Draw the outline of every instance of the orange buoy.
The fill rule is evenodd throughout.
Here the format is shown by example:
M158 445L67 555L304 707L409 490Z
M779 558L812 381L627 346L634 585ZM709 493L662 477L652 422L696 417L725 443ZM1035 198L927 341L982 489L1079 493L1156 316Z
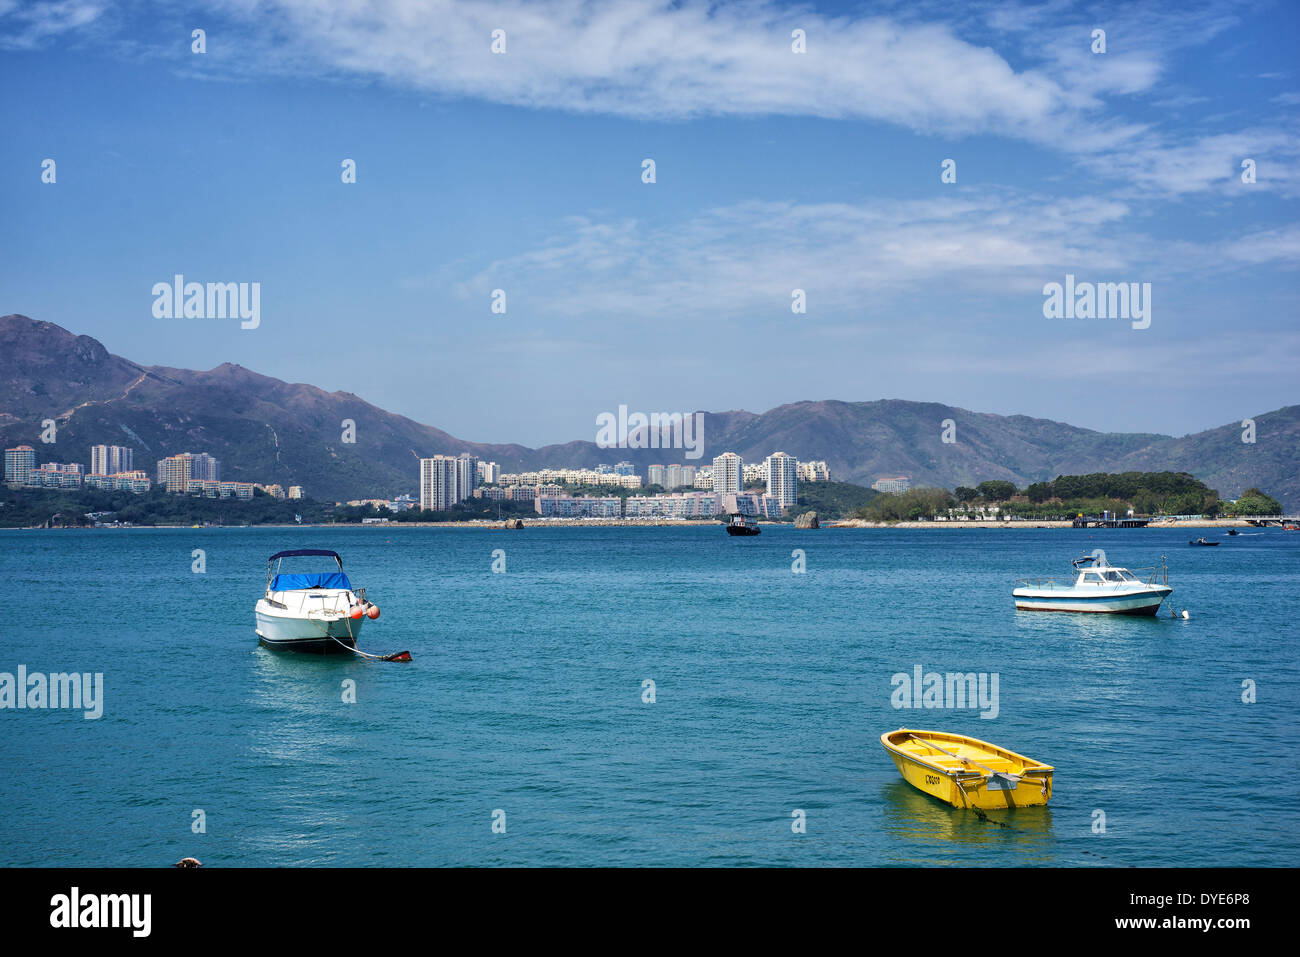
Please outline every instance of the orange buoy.
M371 620L377 619L380 615L380 610L378 606L371 603L366 613Z
M358 620L362 618L365 613L363 608L360 604L352 606L349 612L349 617L354 620Z

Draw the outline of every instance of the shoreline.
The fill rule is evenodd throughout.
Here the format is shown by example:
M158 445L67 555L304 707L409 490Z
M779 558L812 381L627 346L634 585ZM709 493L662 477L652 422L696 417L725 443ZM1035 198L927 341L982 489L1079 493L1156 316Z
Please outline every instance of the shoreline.
M198 526L184 525L76 526L45 528L32 526L3 528L4 531L175 530L211 531L221 529L257 528L300 529L307 528L330 529L473 528L488 530L513 530L500 520L476 521L360 523L223 525ZM917 521L877 522L858 519L824 521L817 530L842 529L887 529L910 530L955 529L1071 529L1071 521L1039 521L959 520L935 522ZM593 518L522 518L524 529L536 527L591 528L598 527L726 527L720 520ZM1144 528L1164 529L1251 528L1258 527L1238 518L1153 522ZM795 528L794 523L764 520L757 525ZM1142 531L1142 529L1091 529L1079 531Z

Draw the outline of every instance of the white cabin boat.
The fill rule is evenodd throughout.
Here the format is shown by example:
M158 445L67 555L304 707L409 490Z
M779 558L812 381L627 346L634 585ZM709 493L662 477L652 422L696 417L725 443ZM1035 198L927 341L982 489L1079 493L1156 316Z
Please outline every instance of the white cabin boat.
M1167 583L1167 568L1163 556L1159 567L1132 571L1108 564L1103 556L1085 556L1072 562L1075 573L1074 579L1025 579L1018 581L1012 593L1018 610L1084 612L1141 615L1155 615L1163 601L1173 590Z
M378 607L365 600L365 589L354 592L337 553L326 550L304 549L275 553L268 561L267 594L255 604L256 630L260 643L270 648L298 650L323 654L352 652L356 646L356 640L367 617L378 618ZM338 571L304 573L282 573L278 569L285 558L316 556L334 558Z

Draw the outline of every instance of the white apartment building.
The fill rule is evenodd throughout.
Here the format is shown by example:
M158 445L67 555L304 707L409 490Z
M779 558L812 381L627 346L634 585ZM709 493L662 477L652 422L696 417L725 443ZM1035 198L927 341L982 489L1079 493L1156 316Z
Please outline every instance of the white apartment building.
M538 495L534 504L535 510L541 517L595 517L616 518L622 515L622 502L617 496L605 497L575 497L567 495Z
M461 454L457 460L457 484L455 501L459 502L472 496L473 490L477 487L479 475L479 458L467 452Z
M910 486L910 478L907 476L896 476L892 477L883 477L872 484L872 489L884 493L900 493L906 491Z
M805 462L801 461L798 464L798 480L812 482L822 482L830 480L828 464L823 460Z
M712 469L712 490L717 494L739 493L742 489L743 471L743 463L741 458L737 453L726 452L714 459Z
M33 446L21 445L5 450L5 481L11 486L16 487L26 484L31 473L36 467L36 454Z
M110 475L133 471L133 450L128 447L101 444L91 446L91 463L90 474L99 475Z
M436 455L430 458L420 459L420 509L439 511L450 509L457 501L458 459L452 456Z
M782 507L797 505L797 482L798 476L797 461L794 457L778 451L769 456L765 461L767 494L777 500Z
M720 497L710 492L691 492L648 496L642 495L630 496L626 499L624 515L630 518L686 518L715 515L719 513Z

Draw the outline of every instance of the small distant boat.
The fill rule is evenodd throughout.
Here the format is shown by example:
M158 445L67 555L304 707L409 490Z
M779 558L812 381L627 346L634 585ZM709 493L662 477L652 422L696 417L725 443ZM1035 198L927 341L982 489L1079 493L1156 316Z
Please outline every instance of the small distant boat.
M882 734L880 741L905 781L922 791L957 808L995 809L1047 804L1052 794L1054 767L972 737L946 732L900 729Z
M1193 541L1189 541L1189 545L1195 546L1214 547L1220 544L1218 541L1209 541L1203 537Z
M1074 580L1052 578L1019 580L1012 592L1017 610L1109 613L1139 615L1155 615L1160 605L1173 590L1168 584L1167 566L1163 557L1160 566L1135 571L1110 565L1101 557L1084 556L1071 562L1076 574Z
M1240 533L1237 529L1233 528L1228 530L1227 533L1228 536L1236 536Z
M1300 531L1300 525L1293 524L1287 523L1282 526L1283 530L1290 531Z
M369 655L356 649L356 641L365 620L379 618L379 607L365 599L365 589L354 591L338 554L330 550L301 549L278 552L269 558L266 594L255 604L256 630L260 643L269 648L309 652L321 654L353 653L366 657L382 657L388 660L411 660L407 651L387 656ZM324 557L334 559L337 571L299 573L281 573L283 560L300 557Z
M734 536L751 536L760 534L761 530L758 526L756 520L748 521L745 515L738 513L732 513L729 517L726 527L728 534Z

